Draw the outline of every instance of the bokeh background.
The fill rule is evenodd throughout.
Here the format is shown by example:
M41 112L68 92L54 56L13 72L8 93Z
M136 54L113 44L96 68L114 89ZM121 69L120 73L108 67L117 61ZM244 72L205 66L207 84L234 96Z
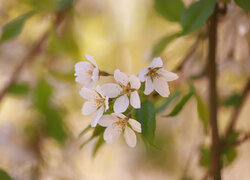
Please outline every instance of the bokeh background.
M139 135L136 148L129 148L122 138L113 144L103 145L93 157L92 153L96 138L80 149L81 144L89 138L91 131L79 138L80 132L89 125L90 117L81 115L81 108L84 102L78 93L81 87L74 79L74 66L76 62L85 60L84 54L91 54L96 60L100 68L105 71L111 73L117 68L128 74L138 74L140 70L150 63L152 50L156 42L164 36L177 32L181 29L179 24L167 21L154 11L154 0L75 0L71 6L70 1L64 0L0 0L0 31L5 24L19 16L33 10L39 12L32 15L25 23L19 36L0 43L0 90L5 88L15 71L22 64L20 71L14 78L15 82L0 100L0 168L5 170L15 180L151 180L159 180L198 179L202 179L206 173L206 169L201 165L200 156L200 147L210 143L210 139L203 131L203 127L197 113L197 103L193 97L177 116L166 118L162 117L174 107L175 102L157 115L156 142L161 150L146 147ZM228 5L227 15L220 18L218 33L218 90L220 99L219 118L219 127L223 132L245 84L249 78L250 72L250 50L249 43L250 15L232 3ZM190 80L194 85L201 96L207 103L207 79L202 74L206 62L208 43L206 37L206 28L202 28L190 35L175 39L161 54L165 67L169 70L178 73L179 80L170 84L171 93L178 91L184 94L188 91ZM250 180L250 141L237 147L237 157L223 171L224 180ZM242 131L250 131L250 98L248 97L242 110L237 128ZM153 100L157 108L162 103L164 99ZM188 6L193 0L186 0L184 5ZM228 102L227 96L237 98ZM102 78L101 84L108 79Z

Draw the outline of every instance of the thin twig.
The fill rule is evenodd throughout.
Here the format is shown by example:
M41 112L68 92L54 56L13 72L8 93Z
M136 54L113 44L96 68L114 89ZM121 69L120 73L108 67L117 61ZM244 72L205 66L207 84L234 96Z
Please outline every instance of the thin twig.
M250 79L249 79L245 87L241 96L241 101L240 105L236 107L234 111L231 119L228 126L226 132L226 136L225 134L226 138L233 130L234 129L238 119L239 119L239 116L242 110L247 99L248 93L250 89Z
M212 137L211 152L211 168L210 166L211 176L212 176L214 180L221 180L221 175L220 154L220 139L218 130L217 113L217 90L216 81L217 77L216 66L216 60L217 30L218 16L217 18L218 12L218 10L217 3L214 12L209 21L209 43L208 64L208 69L209 87L209 91L210 113L210 121Z

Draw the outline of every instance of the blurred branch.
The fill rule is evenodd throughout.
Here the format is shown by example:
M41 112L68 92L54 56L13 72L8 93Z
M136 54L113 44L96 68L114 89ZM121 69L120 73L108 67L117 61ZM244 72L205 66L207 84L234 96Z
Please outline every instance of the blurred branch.
M217 88L216 83L217 79L216 64L216 54L217 36L218 12L218 8L216 3L216 6L212 15L210 19L209 20L209 24L208 28L209 32L209 42L208 63L208 69L209 87L209 91L210 113L210 121L212 137L211 152L211 162L210 171L212 176L214 180L219 180L221 179L221 175L220 154L220 139L218 129L217 110Z
M42 48L42 47L47 39L49 34L49 30L45 32L41 37L32 47L33 47L27 55L14 70L12 74L11 73L10 78L9 80L0 93L0 103L1 101L7 93L10 88L16 81L17 80L20 73L26 64L29 63L35 59L35 58L40 52ZM64 18L66 13L70 7L68 7L57 12L56 15L55 22L54 22L56 26L59 26Z
M231 119L228 126L226 132L226 136L225 134L226 138L233 130L237 122L237 121L239 118L240 113L247 99L248 93L250 89L250 79L248 79L248 81L245 87L241 96L241 101L239 105L239 106L236 107L234 111Z

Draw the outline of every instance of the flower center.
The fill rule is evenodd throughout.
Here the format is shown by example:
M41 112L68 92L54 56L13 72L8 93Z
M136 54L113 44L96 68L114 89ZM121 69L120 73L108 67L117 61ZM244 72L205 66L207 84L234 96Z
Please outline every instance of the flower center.
M98 105L103 105L105 101L104 98L100 98L102 99L96 99L97 106Z
M126 124L127 126L127 121L124 119L117 122L117 123L121 128L125 128Z
M131 90L130 87L126 86L123 86L123 91L125 94L129 94Z
M155 69L150 69L149 74L152 78L158 75Z
M94 72L90 70L88 73L90 74L88 75L92 75L93 73Z

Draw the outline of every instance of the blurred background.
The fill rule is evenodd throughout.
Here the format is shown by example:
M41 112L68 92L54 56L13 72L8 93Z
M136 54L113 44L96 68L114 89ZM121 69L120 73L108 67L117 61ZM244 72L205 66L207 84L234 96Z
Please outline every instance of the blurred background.
M0 43L0 168L6 172L15 180L165 180L181 180L202 179L206 174L206 156L201 161L201 153L207 154L200 148L209 144L211 139L204 133L203 126L197 114L197 102L192 97L176 117L161 117L171 111L175 102L165 109L161 109L157 115L156 143L161 150L146 147L139 135L136 148L129 148L122 138L113 144L104 144L93 157L95 138L80 149L81 144L89 138L91 131L78 138L82 130L90 124L90 116L83 116L80 111L84 101L78 93L81 87L74 79L74 66L76 62L85 60L84 54L90 54L95 58L100 69L112 73L117 68L128 74L138 74L140 70L149 64L151 60L151 54L155 44L164 36L180 31L181 27L178 23L167 21L156 12L153 0L77 0L73 2L69 0L0 0L0 33L2 37ZM230 3L227 10L227 14L219 19L218 36L218 87L220 107L219 112L219 128L223 132L232 114L232 110L240 100L240 96L250 75L250 49L249 44L250 14L237 7L234 3ZM206 66L206 61L208 44L206 28L202 28L190 35L177 38L168 45L161 54L165 68L178 74L179 80L170 84L171 93L179 92L184 95L188 90L190 80L207 104L207 78L202 74ZM223 170L223 179L228 180L233 180L237 179L246 180L250 179L250 141L237 147L237 152L233 152L230 163ZM250 131L250 98L246 97L236 128L241 131ZM3 26L18 17L18 22L11 34L2 34ZM151 97L157 108L165 100ZM185 5L189 6L192 0L184 0ZM5 86L9 86L8 90L4 93ZM107 80L102 77L101 82Z

